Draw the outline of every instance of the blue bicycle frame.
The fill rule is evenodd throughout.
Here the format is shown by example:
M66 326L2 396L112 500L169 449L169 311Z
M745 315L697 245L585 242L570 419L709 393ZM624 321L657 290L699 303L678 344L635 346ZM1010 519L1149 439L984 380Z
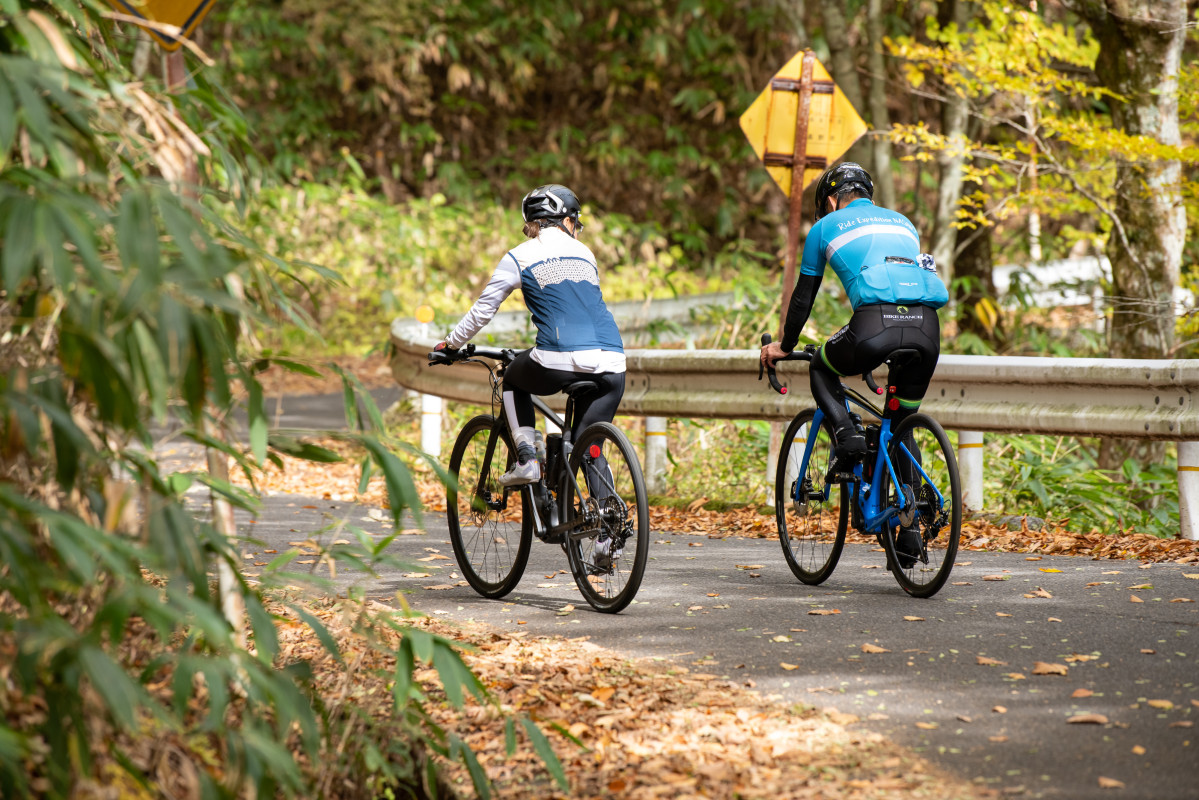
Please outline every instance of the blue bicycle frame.
M853 472L857 479L854 483L856 490L851 487L851 500L860 510L866 532L875 535L892 526L892 521L916 502L902 493L897 494L897 505L892 505L883 498L882 483L883 467L895 487L901 485L888 452L892 438L890 419L883 417L874 406L856 397L849 388L845 389L857 404L880 418L879 440L872 477L869 482L863 481L864 464L860 461L855 466ZM824 412L817 407L806 440L799 475L807 477L810 458L816 439L811 433L820 429L824 419ZM944 507L944 497L934 482L930 480L919 461L913 456L902 442L900 447L920 474L937 495L940 506ZM795 480L791 500L797 502L801 500L800 494L803 490L803 481ZM819 498L825 502L829 502L833 488L833 484L825 484ZM851 409L847 399L845 408Z

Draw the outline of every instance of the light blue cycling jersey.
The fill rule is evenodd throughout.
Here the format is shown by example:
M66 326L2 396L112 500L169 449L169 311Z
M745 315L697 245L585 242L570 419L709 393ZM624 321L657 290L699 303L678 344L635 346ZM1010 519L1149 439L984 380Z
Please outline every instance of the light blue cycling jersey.
M860 198L818 220L808 233L803 250L801 274L823 276L826 265L830 265L843 286L854 310L866 305L884 303L920 304L939 309L949 300L946 287L933 269L921 266L919 237L912 223L901 214L874 205L870 199Z

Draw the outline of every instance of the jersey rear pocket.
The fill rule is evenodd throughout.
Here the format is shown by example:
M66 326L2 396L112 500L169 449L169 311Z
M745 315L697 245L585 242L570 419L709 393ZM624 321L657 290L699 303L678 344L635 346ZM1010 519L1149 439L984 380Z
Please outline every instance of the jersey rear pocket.
M884 303L917 303L935 308L943 306L948 300L948 293L943 283L935 273L914 266L904 265L881 265L866 268L858 275L864 290L860 293L863 302Z

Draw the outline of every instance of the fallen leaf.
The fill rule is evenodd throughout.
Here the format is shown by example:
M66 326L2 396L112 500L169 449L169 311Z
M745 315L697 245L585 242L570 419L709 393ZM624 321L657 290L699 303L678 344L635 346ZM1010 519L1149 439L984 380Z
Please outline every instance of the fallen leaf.
M770 640L777 643L786 643L792 641L791 637L784 635L776 635Z
M1065 721L1070 724L1096 724L1103 725L1108 724L1109 721L1107 717L1101 714L1084 714L1070 717Z
M1157 652L1153 649L1144 648L1140 650L1141 655L1142 654L1149 654L1151 655L1156 653Z
M1002 743L1008 741L1008 736L999 735L997 736L992 736L988 737L988 740L995 743Z
M791 671L798 669L798 665L785 662L780 662L780 666L785 670Z
M427 590L447 590L455 587L453 584L442 584L438 585L434 585L424 586L423 588Z
M1174 705L1171 701L1163 699L1152 699L1147 701L1147 704L1151 707L1163 710L1169 710L1174 708Z
M1040 571L1047 573L1058 573L1062 572L1062 570L1055 568L1039 568Z
M1189 598L1180 597L1178 598L1174 598L1169 601L1172 603L1190 603L1195 602Z
M1023 595L1027 598L1041 598L1052 599L1054 595L1040 587L1038 587L1034 592Z
M1051 617L1047 618L1048 623L1049 622L1062 622L1062 620L1058 618L1054 617Z
M539 588L547 589L552 588L560 588L561 585L556 583L540 583L536 585L538 589Z
M1100 788L1111 789L1120 789L1125 788L1125 784L1118 780L1101 776L1099 776L1098 781Z
M966 715L957 715L957 719L965 723L972 723L972 718Z
M807 613L810 615L814 615L821 616L839 614L841 613L839 609L812 609Z
M916 722L915 725L918 728L926 730L931 730L939 728L939 724L935 722L922 722Z
M1011 673L1005 673L1005 677L1011 680L1026 680L1026 676L1022 673L1016 672Z
M758 564L749 565L735 564L735 569L748 570L759 570L764 568L764 565Z
M889 650L870 643L865 643L861 646L861 650L863 653L874 654L888 653L892 651Z
M1152 584L1145 583L1143 584L1127 587L1131 590L1149 590L1154 588Z
M996 616L999 617L1012 617L1013 615L1007 613L1001 612L996 612Z
M1131 753L1138 755L1144 755L1147 751L1142 745L1136 745L1131 748Z
M1064 660L1070 663L1080 663L1098 659L1098 656L1078 654L1077 653L1065 658Z
M707 593L707 596L712 598L719 597L719 593Z
M409 573L402 573L402 577L407 578L427 578L432 577L432 573L422 572L413 572Z
M1030 556L1025 558L1026 561L1038 561L1042 560L1042 556Z
M609 782L608 787L607 787L611 792L616 793L624 791L627 786L626 782L622 779L617 778Z
M1199 580L1199 573L1183 573L1183 577L1190 579L1195 579Z
M614 687L599 687L591 691L591 696L601 702L606 702L614 695L616 691Z
M702 547L704 543L695 542L691 542L687 544L690 547Z
M1193 721L1187 720L1182 720L1180 721L1172 722L1168 727L1175 728L1188 728L1193 727L1194 724Z
M1068 668L1066 665L1047 662L1039 662L1035 662L1032 671L1033 675L1060 675L1064 676L1068 675Z
M1137 603L1144 603L1143 599L1133 594L1130 598L1130 602Z
M1003 581L1008 580L1010 576L1004 575L987 575L982 578L985 581Z
M973 584L966 581L956 581L951 583L951 585L958 586L969 586Z
M1007 708L1001 705L997 705L992 708L992 711L995 713L1003 714L1007 713Z
M991 666L1006 666L1007 662L980 655L976 657L978 665Z
M1077 698L1079 699L1094 696L1094 691L1084 688L1077 688L1071 695L1072 698Z
M902 618L906 621L910 621L912 622L919 621L925 621L925 618L916 616L905 616Z

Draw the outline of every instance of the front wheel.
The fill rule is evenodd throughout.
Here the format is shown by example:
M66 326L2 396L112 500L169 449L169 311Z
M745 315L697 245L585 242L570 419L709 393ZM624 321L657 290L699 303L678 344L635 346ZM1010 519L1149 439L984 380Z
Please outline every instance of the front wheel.
M570 460L570 471L563 494L563 519L586 521L567 533L565 545L571 570L578 587L588 603L600 612L613 613L621 611L633 600L640 586L648 559L649 529L648 501L643 476L635 451L625 435L611 423L597 422L587 427L574 445Z
M888 453L899 480L899 491L890 491L891 502L898 504L902 496L905 507L898 514L897 524L891 524L881 537L893 575L903 590L912 596L924 598L933 596L941 589L949 577L958 550L962 519L962 499L959 473L953 448L948 436L938 423L927 415L917 413L900 422L889 444Z
M458 564L470 586L482 596L493 599L507 595L520 581L529 557L533 525L529 493L516 488L505 490L497 481L514 459L510 438L491 415L480 415L467 422L456 440L449 462L450 482L447 488L447 520L451 542Z
M805 409L792 420L781 442L775 482L775 507L778 532L786 561L794 575L806 585L819 585L831 575L843 550L848 522L850 488L845 483L825 485L825 477L833 458L834 439L831 425L826 417L817 431L812 429L815 409ZM813 441L806 471L801 474L802 460L810 437Z

